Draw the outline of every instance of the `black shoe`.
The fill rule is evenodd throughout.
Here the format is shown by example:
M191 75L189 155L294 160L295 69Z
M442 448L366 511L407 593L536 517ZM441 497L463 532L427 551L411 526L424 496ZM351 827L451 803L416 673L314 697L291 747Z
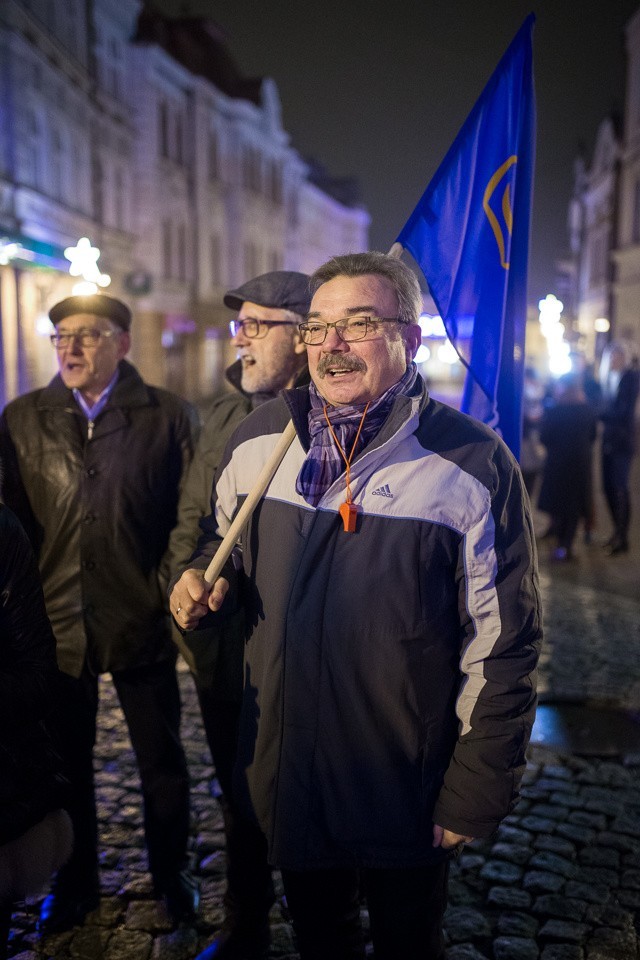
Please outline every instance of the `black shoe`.
M613 556L619 554L629 552L629 546L627 541L619 540L613 540L610 544L605 547L605 551L608 556Z
M268 926L258 934L253 935L237 930L229 930L221 929L209 946L197 956L194 960L267 960L269 953L270 936Z
M155 884L155 892L164 897L169 914L175 922L193 919L198 911L200 903L200 891L198 882L189 871L185 869L161 882Z
M47 935L65 931L83 923L87 915L98 907L100 902L99 891L95 890L81 894L59 890L53 892L46 897L41 906L37 928L39 935Z

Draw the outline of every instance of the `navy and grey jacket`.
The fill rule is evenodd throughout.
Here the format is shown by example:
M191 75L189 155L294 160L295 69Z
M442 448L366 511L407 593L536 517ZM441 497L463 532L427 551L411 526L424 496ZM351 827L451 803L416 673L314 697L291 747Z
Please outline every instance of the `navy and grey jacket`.
M433 822L465 836L487 837L515 803L535 710L535 670L542 632L534 541L527 499L517 464L495 432L431 398L420 380L413 397L398 397L382 429L351 465L351 493L361 510L356 533L345 533L338 511L345 498L344 474L313 509L294 489L308 446L308 389L290 390L247 417L231 438L217 476L217 538L213 524L200 540L200 558L192 565L204 567L292 415L298 433L241 538L242 588L247 614L245 685L237 774L238 790L267 837L271 863L293 869L316 869L356 864L377 867L423 865L444 855L432 847ZM231 561L224 573L235 580Z

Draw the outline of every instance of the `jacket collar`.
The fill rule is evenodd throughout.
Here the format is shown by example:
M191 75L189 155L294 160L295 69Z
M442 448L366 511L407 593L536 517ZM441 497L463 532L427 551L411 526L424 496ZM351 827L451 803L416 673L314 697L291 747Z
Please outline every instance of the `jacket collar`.
M404 427L404 432L412 432L416 429L419 418L429 401L428 388L419 373L411 395L401 395L395 398L390 413L378 433L355 459L357 461L365 453L383 444ZM309 451L310 441L308 423L308 415L310 407L310 400L308 386L301 389L290 389L282 392L283 398L288 407L301 443L305 451Z

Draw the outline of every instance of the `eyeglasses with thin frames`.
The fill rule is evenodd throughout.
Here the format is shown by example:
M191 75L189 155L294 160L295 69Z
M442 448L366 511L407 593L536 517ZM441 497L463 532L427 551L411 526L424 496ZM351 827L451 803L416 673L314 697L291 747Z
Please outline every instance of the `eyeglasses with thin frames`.
M101 330L93 328L81 328L72 332L56 332L50 335L50 340L53 346L57 349L62 349L79 339L82 346L87 347L96 347L103 338L107 339L117 335L122 331L106 330Z
M230 320L230 329L232 336L236 336L242 331L243 335L248 339L259 339L264 338L272 327L287 326L297 326L296 322L288 321L275 321L251 318Z
M300 336L304 343L310 345L320 345L324 342L331 327L335 328L339 338L345 342L358 342L378 333L379 325L385 323L397 323L407 325L408 321L398 317L390 318L357 315L352 317L344 318L332 323L316 320L309 320L298 325Z

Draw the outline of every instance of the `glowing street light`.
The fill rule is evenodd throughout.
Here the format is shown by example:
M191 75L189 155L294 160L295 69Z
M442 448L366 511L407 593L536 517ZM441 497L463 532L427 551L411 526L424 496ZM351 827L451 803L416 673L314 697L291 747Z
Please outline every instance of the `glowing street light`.
M90 240L86 237L81 237L75 247L67 247L64 251L65 258L70 261L69 272L71 276L83 277L81 281L74 285L73 294L89 294L96 293L99 287L106 287L111 283L111 276L101 273L98 267L98 260L100 256L100 249L92 246Z
M438 348L437 355L439 360L444 363L451 365L459 361L459 357L452 343L448 340Z
M541 332L547 341L547 348L549 356L548 364L550 372L555 376L560 376L571 371L572 363L570 356L570 345L564 338L565 326L560 320L564 304L552 294L548 294L544 299L540 300L538 304Z

